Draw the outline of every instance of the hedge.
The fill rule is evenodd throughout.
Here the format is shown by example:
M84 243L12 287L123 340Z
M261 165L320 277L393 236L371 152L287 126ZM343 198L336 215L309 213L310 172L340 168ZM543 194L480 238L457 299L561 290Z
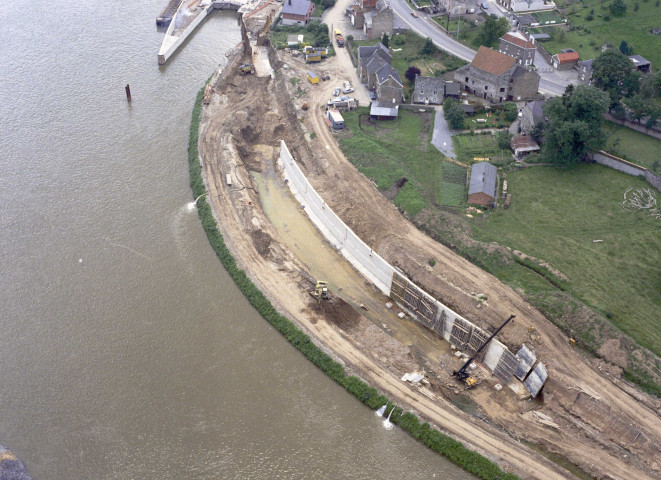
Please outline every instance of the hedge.
M421 424L417 416L409 412L404 413L402 409L389 401L384 395L355 376L347 376L343 367L314 344L309 337L292 322L278 313L271 303L239 267L226 245L213 217L211 209L205 198L198 199L198 214L209 241L217 256L225 269L252 306L279 332L304 355L325 373L371 409L377 409L387 404L387 411L394 409L390 420L418 440L433 450L441 454L460 467L482 479L489 480L517 480L516 476L502 471L496 464L480 454L468 449L461 443L434 429L427 423ZM198 93L193 110L190 131L188 153L190 182L194 199L206 193L201 173L201 166L199 160L198 139L204 86Z

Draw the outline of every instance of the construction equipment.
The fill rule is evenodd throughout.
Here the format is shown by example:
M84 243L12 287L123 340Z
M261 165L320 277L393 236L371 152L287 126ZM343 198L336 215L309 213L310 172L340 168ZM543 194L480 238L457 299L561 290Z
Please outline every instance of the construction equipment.
M245 64L240 64L239 67L239 72L241 75L254 74L255 72L254 66L253 63L247 63Z
M511 315L474 353L459 370L453 371L452 375L457 377L457 379L463 383L466 389L474 388L479 382L477 378L471 376L467 369L479 354L489 343L516 315Z
M317 280L316 284L315 291L310 293L317 301L318 304L320 304L322 299L324 300L328 300L328 286L326 281Z

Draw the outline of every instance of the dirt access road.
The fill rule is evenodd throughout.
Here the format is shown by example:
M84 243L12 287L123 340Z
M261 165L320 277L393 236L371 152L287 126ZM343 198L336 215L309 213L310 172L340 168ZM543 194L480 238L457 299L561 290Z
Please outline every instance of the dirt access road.
M404 407L524 478L571 478L571 474L518 441L522 439L559 454L597 478L660 478L658 454L661 444L660 403L596 369L570 346L566 338L513 290L415 229L344 157L324 123L322 109L336 81L324 82L317 86L289 80L293 77L301 79L309 68L294 56L270 51L275 76L238 76L235 69L238 56L229 64L225 72L213 79L215 91L209 106L204 109L199 144L203 174L214 215L236 259L279 309L296 323L352 373L357 374ZM487 381L470 395L480 417L458 410L453 404L459 395L447 370L438 361L451 368L453 359L440 352L421 352L416 345L404 346L336 297L325 311L317 311L308 293L313 280L304 261L288 250L262 209L251 171L275 173L280 139L284 139L311 182L326 201L367 244L441 301L484 329L493 329L510 314L517 314L517 322L498 337L512 349L531 341L529 327L536 330L534 348L547 365L550 377L541 399L533 402L521 401L508 388L496 393ZM417 388L399 380L413 365L428 373L430 388ZM334 80L347 78L353 72L344 72L341 62L330 59L315 67L318 73L330 73ZM313 106L307 113L299 109L304 101ZM478 302L477 293L488 295L488 302ZM436 266L428 267L428 259L436 258ZM224 181L229 173L232 186Z

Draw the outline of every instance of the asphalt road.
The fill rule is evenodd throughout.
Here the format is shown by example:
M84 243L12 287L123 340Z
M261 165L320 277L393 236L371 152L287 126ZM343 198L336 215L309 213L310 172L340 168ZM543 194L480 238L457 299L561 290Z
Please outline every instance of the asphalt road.
M412 10L405 0L391 0L391 5L395 14L399 16L413 31L424 37L430 37L436 46L466 61L471 62L476 52L468 47L458 42L445 34L437 27L432 19L426 18L424 13L418 12L418 18L411 16ZM567 83L556 78L551 78L553 72L539 72L541 77L539 88L540 92L545 94L557 96L563 94Z

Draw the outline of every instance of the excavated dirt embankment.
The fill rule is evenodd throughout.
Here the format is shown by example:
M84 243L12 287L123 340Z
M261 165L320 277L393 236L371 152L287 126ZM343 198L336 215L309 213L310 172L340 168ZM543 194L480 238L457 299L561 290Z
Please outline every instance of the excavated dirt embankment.
M236 66L247 59L245 49L237 49L224 72L212 79L215 92L203 110L199 141L200 158L209 201L217 222L236 259L279 310L293 320L323 348L355 373L403 406L417 412L420 417L524 478L571 478L571 474L518 441L524 440L560 455L597 478L661 478L661 407L658 401L602 374L573 349L564 335L512 289L415 229L344 157L324 123L321 109L333 85L305 86L306 94L290 78L304 79L305 65L295 58L269 51L276 78L236 74ZM286 247L262 210L251 172L273 172L282 138L311 182L332 209L373 249L445 304L482 328L493 329L512 313L517 321L498 337L513 350L524 342L531 343L530 332L534 327L536 355L546 363L550 374L541 399L523 402L508 388L496 393L488 380L469 393L472 410L489 421L461 411L452 404L465 398L447 372L456 365L448 350L434 352L413 344L405 346L336 296L324 311L317 310L309 294L313 280L303 259L296 258ZM431 384L419 389L399 380L404 373L424 369ZM315 69L341 79L342 70L330 59ZM297 108L304 100L312 107L306 113ZM488 302L477 301L476 294L486 294ZM437 259L434 268L427 266L430 258ZM317 138L309 140L312 131Z

